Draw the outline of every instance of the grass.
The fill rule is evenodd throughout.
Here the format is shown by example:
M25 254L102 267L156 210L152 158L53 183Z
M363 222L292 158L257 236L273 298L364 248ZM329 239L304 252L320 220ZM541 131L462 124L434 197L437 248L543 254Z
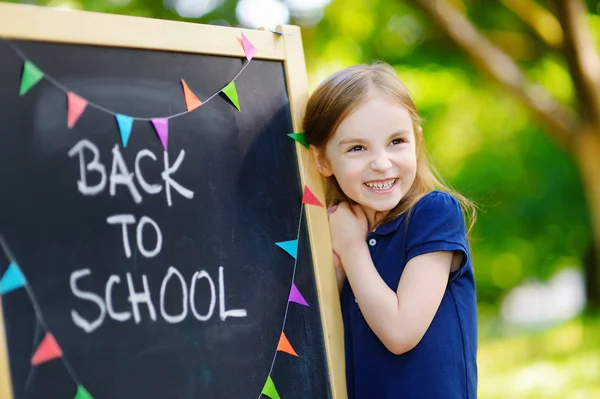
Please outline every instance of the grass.
M600 399L600 317L596 318L578 318L544 332L530 333L523 333L506 338L491 339L480 343L478 356L479 374L479 399Z

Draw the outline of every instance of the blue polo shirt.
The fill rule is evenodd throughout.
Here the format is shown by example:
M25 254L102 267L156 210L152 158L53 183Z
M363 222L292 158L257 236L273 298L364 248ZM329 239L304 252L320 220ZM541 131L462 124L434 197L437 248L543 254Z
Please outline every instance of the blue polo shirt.
M348 399L475 399L477 388L477 315L475 283L465 224L458 201L449 194L434 190L418 201L407 219L407 214L380 226L366 238L374 265L383 279L392 290L396 290L405 265L413 257L434 251L459 251L464 254L463 261L458 270L450 274L449 281L439 308L431 324L421 341L410 351L396 356L386 348L368 326L360 310L347 280L344 286L341 298L344 328Z

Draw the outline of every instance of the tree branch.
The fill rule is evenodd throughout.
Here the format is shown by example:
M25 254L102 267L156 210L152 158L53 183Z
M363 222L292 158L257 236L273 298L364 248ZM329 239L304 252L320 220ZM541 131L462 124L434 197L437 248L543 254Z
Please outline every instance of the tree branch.
M515 62L495 46L473 26L469 20L450 5L447 0L409 0L416 6L428 15L438 27L442 29L449 37L481 71L503 86L520 100L539 121L545 125L550 136L560 144L567 148L571 147L571 140L575 133L577 122L566 107L561 104L540 85L529 82Z
M560 24L552 13L534 1L530 0L500 0L506 7L523 20L538 37L550 47L556 48L562 46L563 34Z
M587 7L582 0L553 0L552 3L556 10L556 14L564 32L564 50L575 88L578 100L584 117L594 125L600 128L600 61L596 52L594 39L585 20Z

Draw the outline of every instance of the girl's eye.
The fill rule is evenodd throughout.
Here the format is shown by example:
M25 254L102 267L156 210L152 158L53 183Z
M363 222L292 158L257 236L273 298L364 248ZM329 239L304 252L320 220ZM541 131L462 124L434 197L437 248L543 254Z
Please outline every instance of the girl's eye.
M360 145L357 145L352 147L347 151L350 152L354 152L361 151L365 148L364 147Z
M395 139L391 141L391 144L395 145L400 144L405 142L405 140L403 139L397 138L399 139Z

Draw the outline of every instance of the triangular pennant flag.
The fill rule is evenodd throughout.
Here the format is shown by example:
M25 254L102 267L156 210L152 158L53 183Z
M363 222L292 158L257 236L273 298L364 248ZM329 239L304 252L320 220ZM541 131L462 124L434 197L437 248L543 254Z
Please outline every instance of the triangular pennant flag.
M84 111L88 103L86 100L74 93L68 91L67 95L68 103L68 128L71 129L75 124Z
M294 302L305 306L309 306L309 305L303 297L300 292L297 288L295 284L296 283L292 283L292 287L290 293L288 301L290 302Z
M165 151L167 150L168 130L168 118L153 118L151 122L162 144Z
M295 356L298 357L298 355L292 347L284 333L282 331L281 335L280 340L278 344L277 351L279 351L287 353Z
M301 133L292 133L288 134L288 136L297 141L306 148L309 149L309 145L307 141L306 140L305 135L302 131Z
M133 122L133 118L120 114L116 114L116 118L120 132L122 140L123 145L124 149L126 147L131 133Z
M22 287L26 284L26 280L22 272L19 267L15 262L10 262L9 266L0 280L0 295L2 295L21 287Z
M234 81L231 81L227 86L222 89L222 91L231 101L236 108L240 111L239 99Z
M44 73L36 66L32 63L30 61L26 60L24 64L20 88L20 96L23 96L25 94L44 77Z
M189 88L184 79L180 79L183 87L187 111L189 112L199 107L203 104L197 97Z
M270 376L269 375L264 386L261 392L261 394L262 394L272 399L280 399L280 397Z
M76 394L74 398L75 399L93 399L92 395L81 385L78 385Z
M298 240L290 240L292 241L278 242L277 241L276 245L283 249L289 254L296 259L297 255L298 245Z
M247 60L249 61L253 58L257 51L256 47L249 41L243 33L241 33L242 41L242 43Z
M307 204L315 205L321 207L323 207L323 205L312 192L306 185L304 188L303 198L302 203Z
M63 355L62 351L55 339L51 333L46 333L46 335L36 350L31 360L31 365L36 366L40 364L60 357Z

